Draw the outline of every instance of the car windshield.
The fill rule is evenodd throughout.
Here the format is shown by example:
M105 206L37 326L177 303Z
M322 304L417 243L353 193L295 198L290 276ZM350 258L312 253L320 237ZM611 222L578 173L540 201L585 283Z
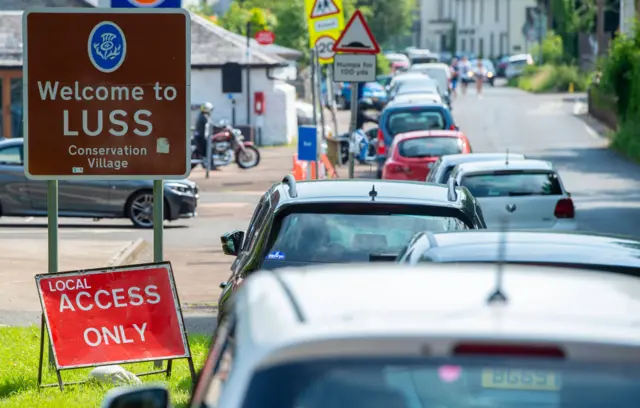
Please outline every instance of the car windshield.
M263 267L279 266L282 261L317 263L356 262L368 261L370 254L381 254L398 253L418 232L427 231L439 232L469 229L463 221L447 214L430 213L436 215L419 215L409 211L403 215L403 206L395 206L393 214L387 210L382 214L332 213L290 213L283 218L278 233L266 256ZM422 214L429 212L426 206Z
M494 65L491 61L487 59L483 59L482 62L484 68L488 71L494 71L495 69ZM471 66L475 68L473 69L477 69L478 61L479 60L474 60L470 61Z
M426 130L443 130L446 126L445 119L440 109L418 109L414 108L411 110L400 110L390 113L388 118L387 131L394 136L401 133L405 133L413 131Z
M348 407L369 408L637 408L640 403L640 369L630 364L592 363L569 362L563 359L499 357L411 359L407 358L385 359L366 358L356 359L345 358L305 361L265 368L256 372L249 385L242 408L344 408Z
M457 137L421 137L402 141L398 147L398 152L400 156L409 158L436 157L452 154L458 154L462 152L462 141Z
M363 91L366 92L379 92L384 91L384 87L380 84L377 82L369 82L364 85L364 87Z
M474 197L526 196L537 195L560 195L563 193L559 182L558 175L554 172L529 172L505 171L470 175L462 177L461 185L467 187Z

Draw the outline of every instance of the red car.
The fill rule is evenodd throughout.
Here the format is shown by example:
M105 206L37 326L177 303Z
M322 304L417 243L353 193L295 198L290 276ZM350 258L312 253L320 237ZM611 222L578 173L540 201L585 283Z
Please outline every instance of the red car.
M401 134L395 136L387 159L383 167L382 179L424 181L429 173L431 167L440 156L454 154L466 154L471 153L471 146L466 136L461 131L443 130L433 130L429 131L417 131Z

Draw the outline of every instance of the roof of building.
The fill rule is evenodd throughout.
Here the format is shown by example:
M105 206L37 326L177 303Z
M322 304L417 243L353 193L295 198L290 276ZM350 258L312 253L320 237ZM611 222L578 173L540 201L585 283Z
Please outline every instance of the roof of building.
M228 62L234 62L242 64L246 64L246 43L243 38L220 27L198 15L191 13L192 18L191 33L191 62L193 67L212 68L217 68ZM21 68L23 63L22 14L21 10L13 11L0 11L0 67ZM267 53L252 46L251 55L251 65L255 67L262 67L283 66L287 65L287 61L273 53Z
M294 49L282 46L276 44L266 45L262 45L252 38L250 41L251 47L255 48L264 53L270 55L276 55L285 58L289 58L296 59L300 58L304 55L301 51ZM232 36L243 42L243 44L246 44L246 37L242 35L236 33L230 32L231 36Z

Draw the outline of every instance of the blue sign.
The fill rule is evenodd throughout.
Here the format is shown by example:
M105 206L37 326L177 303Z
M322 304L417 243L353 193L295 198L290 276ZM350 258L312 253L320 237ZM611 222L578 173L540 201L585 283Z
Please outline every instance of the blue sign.
M111 0L111 7L114 8L181 8L181 0Z
M317 161L318 141L318 137L317 130L315 126L299 126L298 137L298 160L309 161Z
M127 50L126 38L120 27L114 23L109 21L104 21L97 24L92 30L88 39L88 52L90 60L96 69L105 73L110 73L115 71L121 66L125 59Z

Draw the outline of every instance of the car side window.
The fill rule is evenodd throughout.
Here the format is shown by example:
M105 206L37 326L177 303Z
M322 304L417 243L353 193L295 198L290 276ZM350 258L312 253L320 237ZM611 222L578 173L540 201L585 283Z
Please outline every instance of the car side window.
M22 148L19 146L11 146L1 149L0 150L0 165L14 165L18 166L23 164L22 155Z
M252 250L259 235L267 215L269 211L270 206L268 197L262 199L254 215L254 220L253 218L249 229L246 234L244 250L248 251Z
M258 218L261 212L265 202L265 195L260 200L255 209L247 229L243 246L243 250L247 251L254 236Z

